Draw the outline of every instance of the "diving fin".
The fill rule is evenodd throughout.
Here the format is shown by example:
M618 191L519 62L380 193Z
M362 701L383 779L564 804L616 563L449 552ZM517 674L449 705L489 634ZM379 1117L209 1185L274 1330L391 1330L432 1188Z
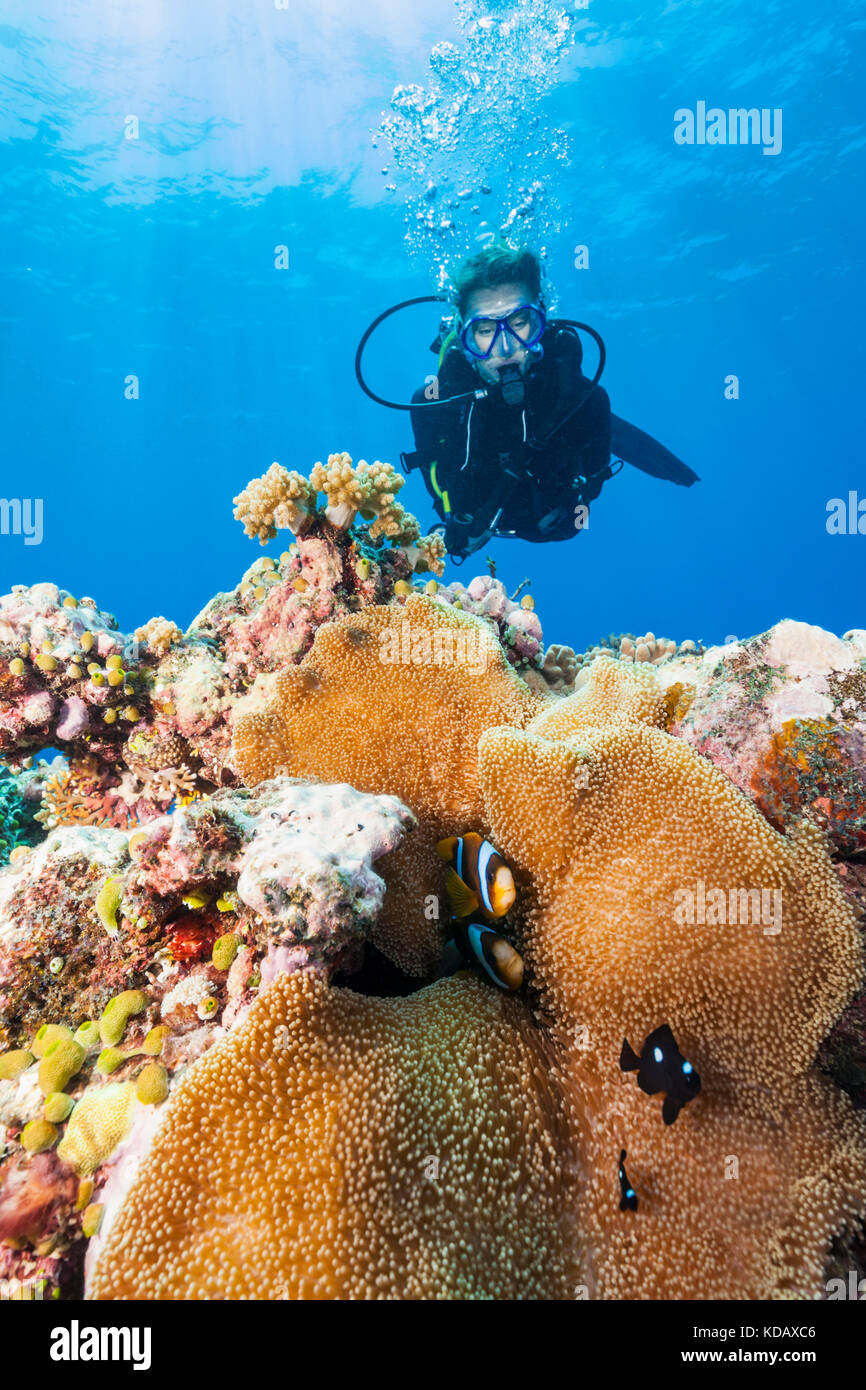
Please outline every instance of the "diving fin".
M650 435L611 413L611 454L652 476L684 486L690 486L700 479L696 473Z

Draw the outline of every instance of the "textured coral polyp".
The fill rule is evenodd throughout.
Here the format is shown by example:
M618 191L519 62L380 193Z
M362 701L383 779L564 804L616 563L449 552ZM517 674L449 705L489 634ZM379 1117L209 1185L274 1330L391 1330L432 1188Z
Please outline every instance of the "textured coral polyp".
M247 786L282 772L334 782L347 782L361 791L386 792L399 798L418 816L419 832L391 857L383 873L391 889L373 939L406 970L421 974L436 960L440 945L439 929L422 911L427 895L442 895L443 870L434 843L444 835L483 827L486 819L478 785L477 744L482 731L503 723L524 725L541 706L510 666L487 624L422 596L411 596L402 608L379 606L319 629L312 650L300 665L280 672L268 708L239 719L234 736L234 762Z
M482 787L495 843L533 888L522 944L553 1031L571 1051L570 1080L587 1123L579 1128L580 1165L593 1178L579 1199L585 1282L593 1297L809 1297L817 1294L829 1237L853 1221L861 1206L866 1170L863 1124L844 1097L810 1069L819 1043L861 980L862 949L856 922L835 877L820 832L804 824L786 840L713 766L673 737L628 717L618 725L610 720L610 685L603 681L595 709L608 712L608 724L593 727L578 694L569 701L580 722L571 738L547 739L534 728L488 730L478 745ZM617 1065L624 1036L639 1042L665 1022L702 1078L702 1091L668 1130L661 1121L659 1099L649 1099ZM626 1147L631 1181L642 1197L639 1228L622 1221L613 1156ZM723 890L725 908L715 913L698 907L711 889ZM623 680L625 707L634 699L633 674ZM692 902L692 920L683 920L685 902ZM775 911L753 913L758 900Z
M541 1036L533 1031L526 1006L493 993L475 979L456 977L401 1000L363 998L305 975L281 976L254 1007L247 1020L179 1082L170 1115L142 1166L91 1281L94 1298L431 1299L568 1298L574 1273L569 1128Z
M813 1069L815 1049L862 979L861 939L817 828L804 822L783 837L710 761L664 731L673 698L650 665L597 661L573 697L534 716L517 687L508 687L511 723L483 727L489 714L429 666L384 674L371 661L372 637L392 620L380 610L356 633L323 628L306 668L281 679L272 709L245 725L236 751L247 776L262 774L280 760L364 778L372 791L404 786L430 819L442 814L421 753L410 751L408 735L440 701L447 721L460 711L478 751L445 742L464 797L478 798L496 846L514 866L523 892L518 930L535 1007L460 974L401 1000L365 999L306 974L279 977L242 1024L187 1073L92 1274L95 1297L480 1298L809 1298L819 1296L831 1242L861 1215L866 1184L866 1133L848 1098ZM702 1090L669 1127L662 1121L660 1096L647 1096L618 1065L623 1036L636 1045L665 1022L702 1078ZM378 738L356 725L357 688L386 715ZM620 1210L616 1158L625 1148L639 1213ZM238 1152L247 1181L239 1196L235 1177ZM416 604L414 622L440 620Z

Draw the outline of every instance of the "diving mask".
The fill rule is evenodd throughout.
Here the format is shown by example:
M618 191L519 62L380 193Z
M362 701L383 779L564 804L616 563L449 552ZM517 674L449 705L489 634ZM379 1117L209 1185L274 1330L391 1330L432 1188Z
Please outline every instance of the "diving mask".
M521 349L532 349L539 344L546 326L546 316L539 305L523 303L517 306L503 317L475 316L460 327L459 334L460 342L467 356L477 361L487 361L493 356L508 357L513 351Z

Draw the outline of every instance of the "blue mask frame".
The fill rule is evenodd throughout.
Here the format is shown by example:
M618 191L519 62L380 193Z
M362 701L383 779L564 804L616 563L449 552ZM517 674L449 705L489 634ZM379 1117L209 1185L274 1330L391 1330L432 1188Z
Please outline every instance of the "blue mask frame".
M538 303L522 303L517 305L505 316L497 317L487 314L476 315L462 325L459 331L459 338L465 354L475 361L486 361L492 356L501 338L504 343L507 351L501 355L507 355L509 337L513 338L519 346L531 350L537 346L545 330L547 321L544 311ZM478 322L495 323L495 330L489 348L482 353L471 340L471 328ZM529 310L537 317L537 324L525 339L508 321L515 315Z

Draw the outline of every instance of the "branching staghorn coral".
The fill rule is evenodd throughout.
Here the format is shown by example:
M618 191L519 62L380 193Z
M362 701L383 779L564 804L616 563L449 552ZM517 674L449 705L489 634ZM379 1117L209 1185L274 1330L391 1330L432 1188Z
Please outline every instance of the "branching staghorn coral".
M65 825L107 826L125 829L136 820L131 806L120 793L117 785L107 785L105 775L85 760L72 762L69 767L52 775L45 785L41 807L35 816L48 830Z
M145 783L144 795L158 803L165 804L177 798L192 797L197 791L197 780L195 772L185 767L165 767L153 771Z

